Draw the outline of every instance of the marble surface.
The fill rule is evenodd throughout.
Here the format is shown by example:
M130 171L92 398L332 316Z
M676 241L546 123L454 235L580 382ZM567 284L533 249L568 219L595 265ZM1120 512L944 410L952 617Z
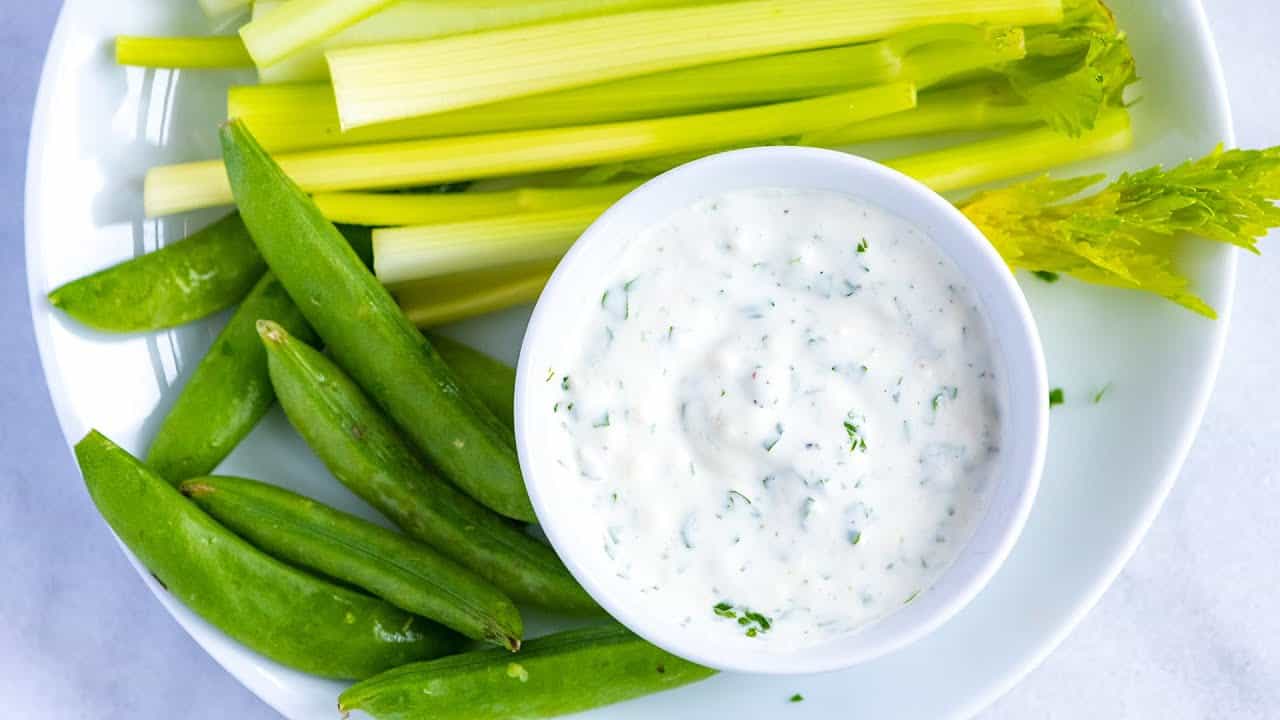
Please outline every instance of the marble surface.
M1280 382L1280 315L1273 310L1280 251L1242 262L1235 317L1222 375L1199 437L1169 502L1132 562L1082 625L1039 669L981 716L990 720L1037 718L1159 718L1163 720L1280 717L1280 614L1275 589L1280 583L1280 501ZM39 69L59 4L48 0L32 3L0 2L0 164L0 578L0 690L8 718L269 718L275 715L212 662L158 606L117 549L84 493L53 416L32 338L24 289L22 211L26 140ZM1224 62L1241 146L1280 145L1280 68L1274 0L1206 0Z

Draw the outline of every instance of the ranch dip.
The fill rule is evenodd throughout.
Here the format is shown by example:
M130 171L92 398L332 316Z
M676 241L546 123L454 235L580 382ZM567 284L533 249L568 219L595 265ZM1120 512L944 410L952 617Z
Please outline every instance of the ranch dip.
M702 199L628 240L580 325L567 328L557 363L545 373L557 399L544 409L555 457L563 472L562 490L579 504L574 537L595 548L649 610L698 633L785 649L820 644L884 617L926 591L951 564L981 517L1000 451L1002 391L990 330L973 291L952 261L911 222L852 196L813 190L753 189Z

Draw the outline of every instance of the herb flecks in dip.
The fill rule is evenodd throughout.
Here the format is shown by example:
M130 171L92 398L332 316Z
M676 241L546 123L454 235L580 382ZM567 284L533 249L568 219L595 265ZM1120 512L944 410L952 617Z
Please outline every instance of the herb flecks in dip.
M577 537L598 547L618 576L656 613L695 631L734 641L797 647L829 640L892 612L929 587L952 562L980 516L999 452L1001 400L990 334L974 293L956 266L911 223L856 198L829 192L765 189L732 192L683 209L631 240L603 279L584 326L571 328L548 382L558 384L557 401L545 407L546 419L562 429L551 437L563 474L561 490L580 503Z

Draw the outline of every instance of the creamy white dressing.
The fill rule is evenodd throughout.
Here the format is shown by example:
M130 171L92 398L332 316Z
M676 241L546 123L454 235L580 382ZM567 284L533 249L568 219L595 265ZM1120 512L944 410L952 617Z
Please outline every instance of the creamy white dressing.
M1001 393L990 332L975 295L954 263L910 222L849 195L807 190L758 189L705 198L628 241L581 327L567 328L562 352L546 380L559 386L544 418L562 430L550 434L555 456L564 470L562 502L578 502L576 537L593 545L650 610L698 632L787 649L817 644L881 618L925 591L951 563L979 520L999 452Z

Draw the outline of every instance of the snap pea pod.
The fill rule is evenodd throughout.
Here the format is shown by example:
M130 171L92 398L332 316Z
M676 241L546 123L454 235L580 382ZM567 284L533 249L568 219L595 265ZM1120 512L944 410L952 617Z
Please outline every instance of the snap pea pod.
M305 339L314 339L314 334L281 284L269 271L261 279L228 322L183 388L176 403L164 420L149 449L146 462L157 474L173 483L210 473L254 427L274 403L274 395L268 374L266 354L257 335L256 324L259 319L272 319Z
M157 250L63 285L49 294L50 302L83 324L99 330L122 333L151 331L178 326L216 313L240 301L266 270L266 265L238 215L234 213L184 239Z
M521 617L512 602L491 584L421 543L282 488L242 478L208 477L185 481L179 489L214 518L269 555L358 587L400 608L442 624L470 638L492 642L513 651L519 650L523 629Z
M365 678L390 668L456 651L462 640L456 634L374 598L323 581L267 556L214 521L149 469L95 430L76 445L76 453L89 493L108 524L160 583L194 612L235 639L267 657L304 672L337 679Z
M522 480L510 431L459 381L434 348L404 316L390 294L377 281L312 201L285 175L238 120L223 126L221 137L227 172L240 212L262 254L342 368L346 369L404 431L416 448L464 492L503 515L527 522L536 519Z
M462 383L473 391L480 401L502 422L511 429L514 425L515 369L463 343L435 333L427 333L427 337Z
M619 625L611 625L564 632L528 641L516 657L497 651L473 652L401 667L355 684L339 696L339 709L343 712L360 710L378 720L499 720L548 718L586 710L674 688L710 677L716 672L678 658L646 642Z
M488 580L516 601L568 613L599 613L598 607L575 581L551 549L455 488L422 465L401 435L350 378L325 355L265 322L262 331L272 383L289 420L339 480L405 531Z

